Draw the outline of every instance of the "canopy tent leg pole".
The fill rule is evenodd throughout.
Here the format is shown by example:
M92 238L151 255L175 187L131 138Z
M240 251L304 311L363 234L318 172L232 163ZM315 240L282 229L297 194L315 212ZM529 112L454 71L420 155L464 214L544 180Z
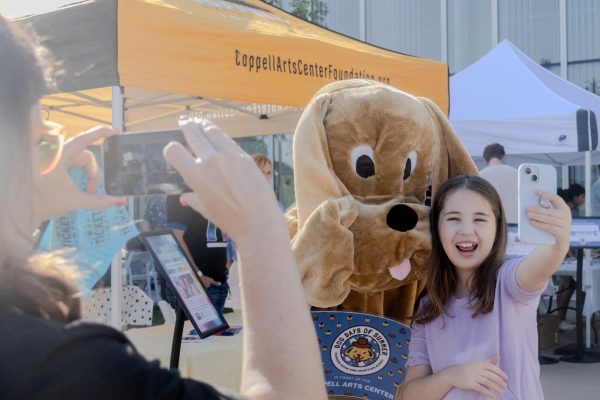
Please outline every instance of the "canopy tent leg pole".
M122 307L121 303L122 293L122 271L123 267L121 250L119 250L113 258L111 266L111 325L117 329L121 330L122 326L121 311ZM124 109L123 104L123 92L121 86L112 86L112 126L119 129L122 134L124 127L124 122L123 113Z
M585 200L585 216L592 216L591 201L591 188L592 184L591 179L591 151L585 151L585 189L586 193ZM584 270L582 286L587 294L584 298L590 299L591 281L591 250L585 250ZM591 314L586 319L586 346L588 349L591 345ZM590 146L591 148L591 141Z
M498 44L499 40L498 19L498 0L491 0L491 31L492 47L494 47Z
M359 39L364 42L366 42L366 0L359 0Z
M560 65L560 75L562 79L568 80L568 57L567 48L568 44L567 39L567 0L559 0L559 43Z
M448 3L447 5L448 0L440 0L440 7L441 37L441 41L440 60L445 63L448 63L448 34L447 30L448 20Z

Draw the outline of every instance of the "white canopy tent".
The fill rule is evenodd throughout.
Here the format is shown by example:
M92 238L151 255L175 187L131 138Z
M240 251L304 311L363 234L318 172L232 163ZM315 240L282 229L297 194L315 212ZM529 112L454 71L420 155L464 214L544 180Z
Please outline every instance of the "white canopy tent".
M515 166L525 162L535 162L563 166L585 164L585 185L587 193L591 193L591 164L600 164L600 152L598 148L598 124L596 116L600 114L600 97L589 92L560 77L534 62L509 41L504 40L481 59L450 78L450 120L458 135L478 166L483 167L482 153L486 145L497 142L505 147L507 164ZM585 272L583 283L586 291L591 287L590 255L588 251L584 265ZM591 196L586 196L586 215L591 215ZM590 323L586 327L586 343L590 346ZM567 169L563 168L563 179Z
M600 152L595 152L598 148L598 132L596 115L600 115L600 97L593 94L563 79L534 62L509 41L504 40L481 59L450 78L450 120L468 151L480 165L484 146L497 141L506 148L508 164L518 165L523 162L539 162L556 165L576 165L585 163L585 152L590 151L593 162L600 164Z

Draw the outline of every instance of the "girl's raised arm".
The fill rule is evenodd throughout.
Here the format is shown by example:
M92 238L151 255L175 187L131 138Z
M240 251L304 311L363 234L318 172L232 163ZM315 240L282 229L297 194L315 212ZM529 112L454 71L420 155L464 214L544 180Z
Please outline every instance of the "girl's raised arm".
M568 206L560 196L546 192L539 192L539 194L549 200L555 208L547 209L540 207L529 207L527 210L527 216L534 227L541 229L553 235L556 241L554 245L538 245L534 249L519 266L516 273L517 284L523 289L529 291L536 291L541 289L547 285L548 279L560 266L569 248L571 221L571 212Z

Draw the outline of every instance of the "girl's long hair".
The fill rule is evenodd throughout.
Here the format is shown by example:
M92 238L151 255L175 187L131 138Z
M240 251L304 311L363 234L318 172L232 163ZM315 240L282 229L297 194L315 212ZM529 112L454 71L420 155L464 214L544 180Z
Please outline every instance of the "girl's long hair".
M62 320L71 320L79 314L79 307L76 292L63 258L58 255L31 257L34 245L32 235L34 231L34 199L36 188L32 160L32 131L30 114L33 107L47 91L50 78L48 65L44 60L45 50L35 42L35 37L14 22L10 22L0 16L0 136L2 144L0 150L0 311L12 311L37 316Z
M495 291L498 272L504 260L507 242L507 230L504 212L498 194L491 184L482 178L474 176L457 176L444 183L437 192L433 200L430 218L430 227L432 239L432 250L427 277L427 288L428 300L414 317L414 321L421 324L430 322L439 316L445 314L445 306L454 292L457 282L456 270L443 249L439 231L439 221L441 212L448 197L458 190L467 190L475 192L487 200L491 206L496 222L496 228L495 243L486 259L475 271L468 285L473 312L472 317L490 312L494 305Z

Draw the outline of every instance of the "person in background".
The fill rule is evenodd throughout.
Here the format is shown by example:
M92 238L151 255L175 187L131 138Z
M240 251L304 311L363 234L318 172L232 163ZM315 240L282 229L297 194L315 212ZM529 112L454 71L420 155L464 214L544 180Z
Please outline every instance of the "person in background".
M586 194L585 193L585 188L581 185L577 183L573 183L566 189L559 189L558 194L566 203L569 207L571 211L572 216L576 217L580 216L580 212L579 207L585 203Z
M529 207L525 212L533 226L551 234L556 242L552 245L538 245L524 258L505 260L507 240L507 227L498 192L485 180L474 176L459 176L450 179L438 188L431 208L430 227L432 238L432 253L427 276L427 295L423 299L413 320L405 380L397 395L403 400L422 399L459 399L463 400L487 398L518 399L543 399L538 358L537 311L540 297L547 285L548 279L557 270L568 250L570 235L571 216L569 208L557 194L542 192L538 193L552 204L555 208Z
M483 157L486 163L486 167L480 171L480 176L492 184L500 196L506 217L508 223L518 223L518 195L517 191L518 175L517 169L505 164L505 149L500 143L492 143L484 148Z
M222 312L229 292L228 276L229 272L227 262L227 240L219 227L198 212L178 196L171 195L167 197L166 206L166 227L171 229L196 269L200 272L200 276L209 296L217 309Z
M142 225L140 230L143 232L164 228L166 223L166 195L151 195L146 198L144 215ZM177 297L170 288L162 274L157 273L160 289L160 297L166 301L175 309L177 306ZM147 251L139 236L136 239L140 241L142 251Z
M145 210L141 230L146 231L158 229L163 227L166 223L166 195L152 195L147 198Z
M270 184L272 182L273 174L273 168L271 160L265 155L260 153L256 153L251 155L252 158Z
M79 208L98 210L124 204L126 199L96 194L100 179L99 167L87 146L116 133L115 129L95 128L64 142L63 136L49 129L42 121L39 100L47 91L48 74L42 57L44 50L12 22L0 17L0 185L0 359L0 384L3 399L193 399L198 400L255 399L326 400L326 394L319 348L303 290L288 242L287 227L271 190L249 156L215 126L205 121L186 121L181 128L193 154L176 142L165 148L165 158L180 174L193 191L182 196L183 201L227 230L238 244L242 277L244 313L244 349L242 367L241 394L221 392L208 384L182 378L177 370L160 368L158 361L146 361L122 333L107 326L76 321L80 316L79 298L81 294L64 254L35 254L33 232L45 221ZM79 190L67 172L70 167L83 168L89 179L86 191Z
M566 320L566 317L571 298L576 288L576 281L570 276L562 276L558 276L559 284L559 288L557 292L557 306L558 314L561 320L558 327L562 331L574 330L576 325ZM571 211L572 217L576 217L580 215L579 208L585 201L585 188L581 185L577 183L572 183L568 189L559 189L558 194L565 202L569 207ZM575 257L574 251L570 249L568 255L570 257Z

